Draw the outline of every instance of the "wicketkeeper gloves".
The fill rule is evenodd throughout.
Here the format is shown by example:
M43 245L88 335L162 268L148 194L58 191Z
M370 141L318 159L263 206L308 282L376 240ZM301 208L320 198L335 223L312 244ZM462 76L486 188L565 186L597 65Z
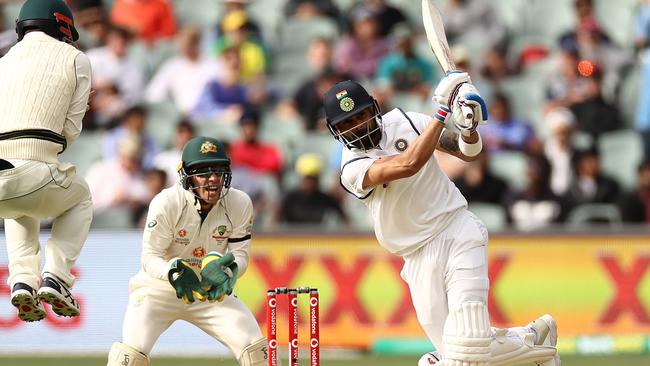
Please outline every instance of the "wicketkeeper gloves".
M180 259L177 259L172 262L168 275L168 280L176 292L176 296L187 304L192 304L195 300L195 296L198 300L206 296L206 292L200 287L200 283L198 278L188 263Z
M232 294L233 288L237 278L238 268L233 254L229 253L223 256L216 252L209 252L204 258L202 262L201 279L200 283L202 290L207 292L208 300L212 302L217 301L222 301L225 296Z

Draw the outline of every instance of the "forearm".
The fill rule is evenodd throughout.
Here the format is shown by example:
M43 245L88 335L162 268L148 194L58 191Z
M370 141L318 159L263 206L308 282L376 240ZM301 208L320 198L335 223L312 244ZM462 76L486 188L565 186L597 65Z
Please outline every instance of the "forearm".
M430 159L434 152L444 128L444 124L440 123L436 120L428 126L412 145L401 154L399 156L404 165L415 171L418 171Z
M475 130L466 135L447 129L445 129L442 134L438 143L438 149L465 161L471 161L476 160L477 156L482 148L482 142L480 142L480 134ZM464 144L466 146L461 146L461 139ZM468 153L467 147L470 146L469 151L469 155Z

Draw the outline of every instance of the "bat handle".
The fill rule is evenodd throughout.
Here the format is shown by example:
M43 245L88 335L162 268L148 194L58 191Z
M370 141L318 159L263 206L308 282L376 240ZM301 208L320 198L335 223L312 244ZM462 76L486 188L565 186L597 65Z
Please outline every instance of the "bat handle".
M464 105L462 105L460 109L465 119L468 120L473 121L474 119L474 111L471 107Z

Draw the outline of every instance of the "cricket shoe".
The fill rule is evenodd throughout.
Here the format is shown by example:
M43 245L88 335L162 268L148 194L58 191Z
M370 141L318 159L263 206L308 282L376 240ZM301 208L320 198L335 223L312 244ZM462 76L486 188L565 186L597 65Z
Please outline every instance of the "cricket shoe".
M79 307L77 303L66 285L55 276L47 272L43 274L42 284L38 291L38 296L40 300L51 305L52 309L57 315L67 317L74 317L79 315L80 311Z
M46 317L45 310L37 295L35 290L30 286L22 282L18 282L13 286L11 294L11 304L17 308L18 312L18 316L22 321L29 322L39 321Z
M539 345L557 347L557 325L555 320L550 314L546 314L527 325L537 334L537 338L534 344ZM560 354L556 351L554 357L548 361L535 363L540 366L561 366Z

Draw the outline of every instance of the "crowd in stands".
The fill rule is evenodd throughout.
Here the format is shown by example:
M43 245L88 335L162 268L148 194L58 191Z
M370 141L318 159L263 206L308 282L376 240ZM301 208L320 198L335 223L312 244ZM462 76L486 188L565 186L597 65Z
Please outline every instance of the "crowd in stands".
M322 104L324 92L336 82L354 78L370 88L385 113L395 107L430 114L435 109L430 93L442 74L426 43L417 5L401 0L69 0L81 36L79 44L92 61L94 91L78 148L64 154L88 180L95 205L97 226L117 223L140 227L149 200L165 187L177 183L181 147L197 133L221 138L229 149L233 170L233 186L246 191L254 201L258 228L269 230L288 226L319 225L323 227L369 229L369 217L363 204L340 189L338 173L341 148L326 129ZM489 104L490 122L480 128L485 148L479 159L469 164L436 152L439 163L482 218L493 228L543 229L555 224L581 222L650 224L650 1L570 0L435 0L442 12L456 67L467 72ZM16 42L12 19L21 2L9 0L0 5L0 57ZM626 22L605 23L604 14Z

